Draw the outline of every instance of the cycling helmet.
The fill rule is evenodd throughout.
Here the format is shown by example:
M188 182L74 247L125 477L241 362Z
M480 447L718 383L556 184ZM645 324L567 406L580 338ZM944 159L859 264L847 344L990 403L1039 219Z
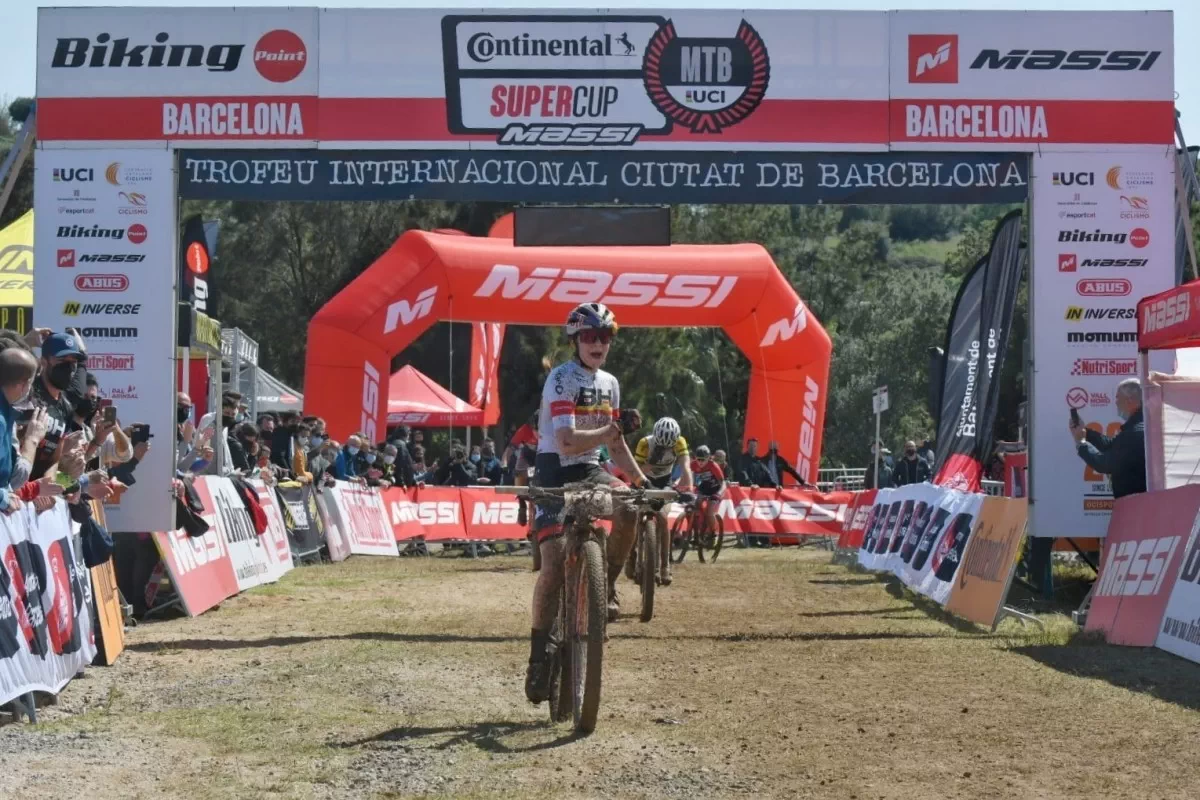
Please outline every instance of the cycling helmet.
M680 427L674 419L669 417L664 417L657 420L653 429L653 439L656 444L663 447L671 447L675 444L679 437L681 432Z
M611 310L601 303L591 302L578 305L568 316L565 328L567 336L572 337L587 329L607 330L615 334L618 329L618 325Z
M710 457L711 453L710 448L706 445L700 445L695 449L694 453L697 458L706 458Z

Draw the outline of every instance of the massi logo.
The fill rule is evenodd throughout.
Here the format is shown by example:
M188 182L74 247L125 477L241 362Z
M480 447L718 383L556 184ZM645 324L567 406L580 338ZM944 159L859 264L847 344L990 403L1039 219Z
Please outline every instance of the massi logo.
M807 312L803 302L798 302L791 317L786 317L769 326L761 342L759 347L768 347L779 341L786 341L806 329L807 319Z
M432 311L438 288L434 286L420 292L412 302L406 299L390 304L387 310L383 334L391 333L402 325L406 326L429 315Z
M569 18L517 15L444 17L442 21L445 80L448 98L448 129L455 135L493 134L501 145L526 146L554 145L629 146L644 136L665 136L679 128L698 134L716 136L750 116L765 98L771 72L764 39L745 19L723 35L683 36L672 19L655 15L574 15Z

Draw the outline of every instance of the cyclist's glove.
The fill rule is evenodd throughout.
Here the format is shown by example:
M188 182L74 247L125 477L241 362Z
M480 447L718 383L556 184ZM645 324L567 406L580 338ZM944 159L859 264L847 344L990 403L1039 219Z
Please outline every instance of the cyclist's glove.
M684 505L688 505L696 502L697 498L697 494L690 492L680 492L679 495L678 502Z

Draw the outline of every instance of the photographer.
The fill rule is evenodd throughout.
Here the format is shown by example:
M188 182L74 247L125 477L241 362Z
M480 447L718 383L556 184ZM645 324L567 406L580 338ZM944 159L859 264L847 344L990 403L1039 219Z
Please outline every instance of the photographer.
M1085 427L1077 412L1072 408L1069 429L1074 440L1078 456L1095 471L1110 477L1114 499L1146 491L1145 433L1142 406L1142 391L1139 379L1133 378L1121 382L1117 387L1115 403L1118 415L1124 422L1115 437L1110 438Z
M476 476L473 467L468 460L465 449L460 445L455 445L450 456L438 470L434 481L436 485L466 487L476 482Z
M63 440L73 422L75 411L74 404L68 396L67 391L75 382L80 365L85 356L76 337L65 333L57 333L46 337L41 346L42 354L39 365L39 373L34 382L31 398L35 407L45 408L47 415L47 430L38 446L32 466L31 479L36 480L44 476L59 459Z

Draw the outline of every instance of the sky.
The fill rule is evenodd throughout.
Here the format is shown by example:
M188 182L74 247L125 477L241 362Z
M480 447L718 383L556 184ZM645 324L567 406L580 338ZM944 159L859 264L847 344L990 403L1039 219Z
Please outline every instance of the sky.
M1090 0L1083 2L972 2L965 0L942 2L935 0L889 0L885 2L821 0L810 2L803 0L757 0L752 8L769 8L859 10L953 9L968 10L1067 10L1090 11L1139 10L1172 10L1174 14L1176 103L1187 142L1192 145L1200 144L1200 4L1195 0L1152 0L1145 2ZM36 10L39 4L33 0L0 0L0 30L4 34L0 52L0 100L33 95L35 86ZM479 1L431 0L419 3L375 2L368 0L322 0L311 5L325 8L360 7L391 8L411 7L424 8L454 7L479 8L485 5ZM603 8L730 8L742 5L731 1L695 0L611 0L603 4ZM114 0L110 5L163 7L168 6L233 6L229 0L189 0L185 4L166 1ZM517 7L543 9L563 7L600 7L589 3L563 1L513 0ZM103 5L95 0L51 0L42 4L59 7ZM243 6L301 6L294 0L252 0Z

